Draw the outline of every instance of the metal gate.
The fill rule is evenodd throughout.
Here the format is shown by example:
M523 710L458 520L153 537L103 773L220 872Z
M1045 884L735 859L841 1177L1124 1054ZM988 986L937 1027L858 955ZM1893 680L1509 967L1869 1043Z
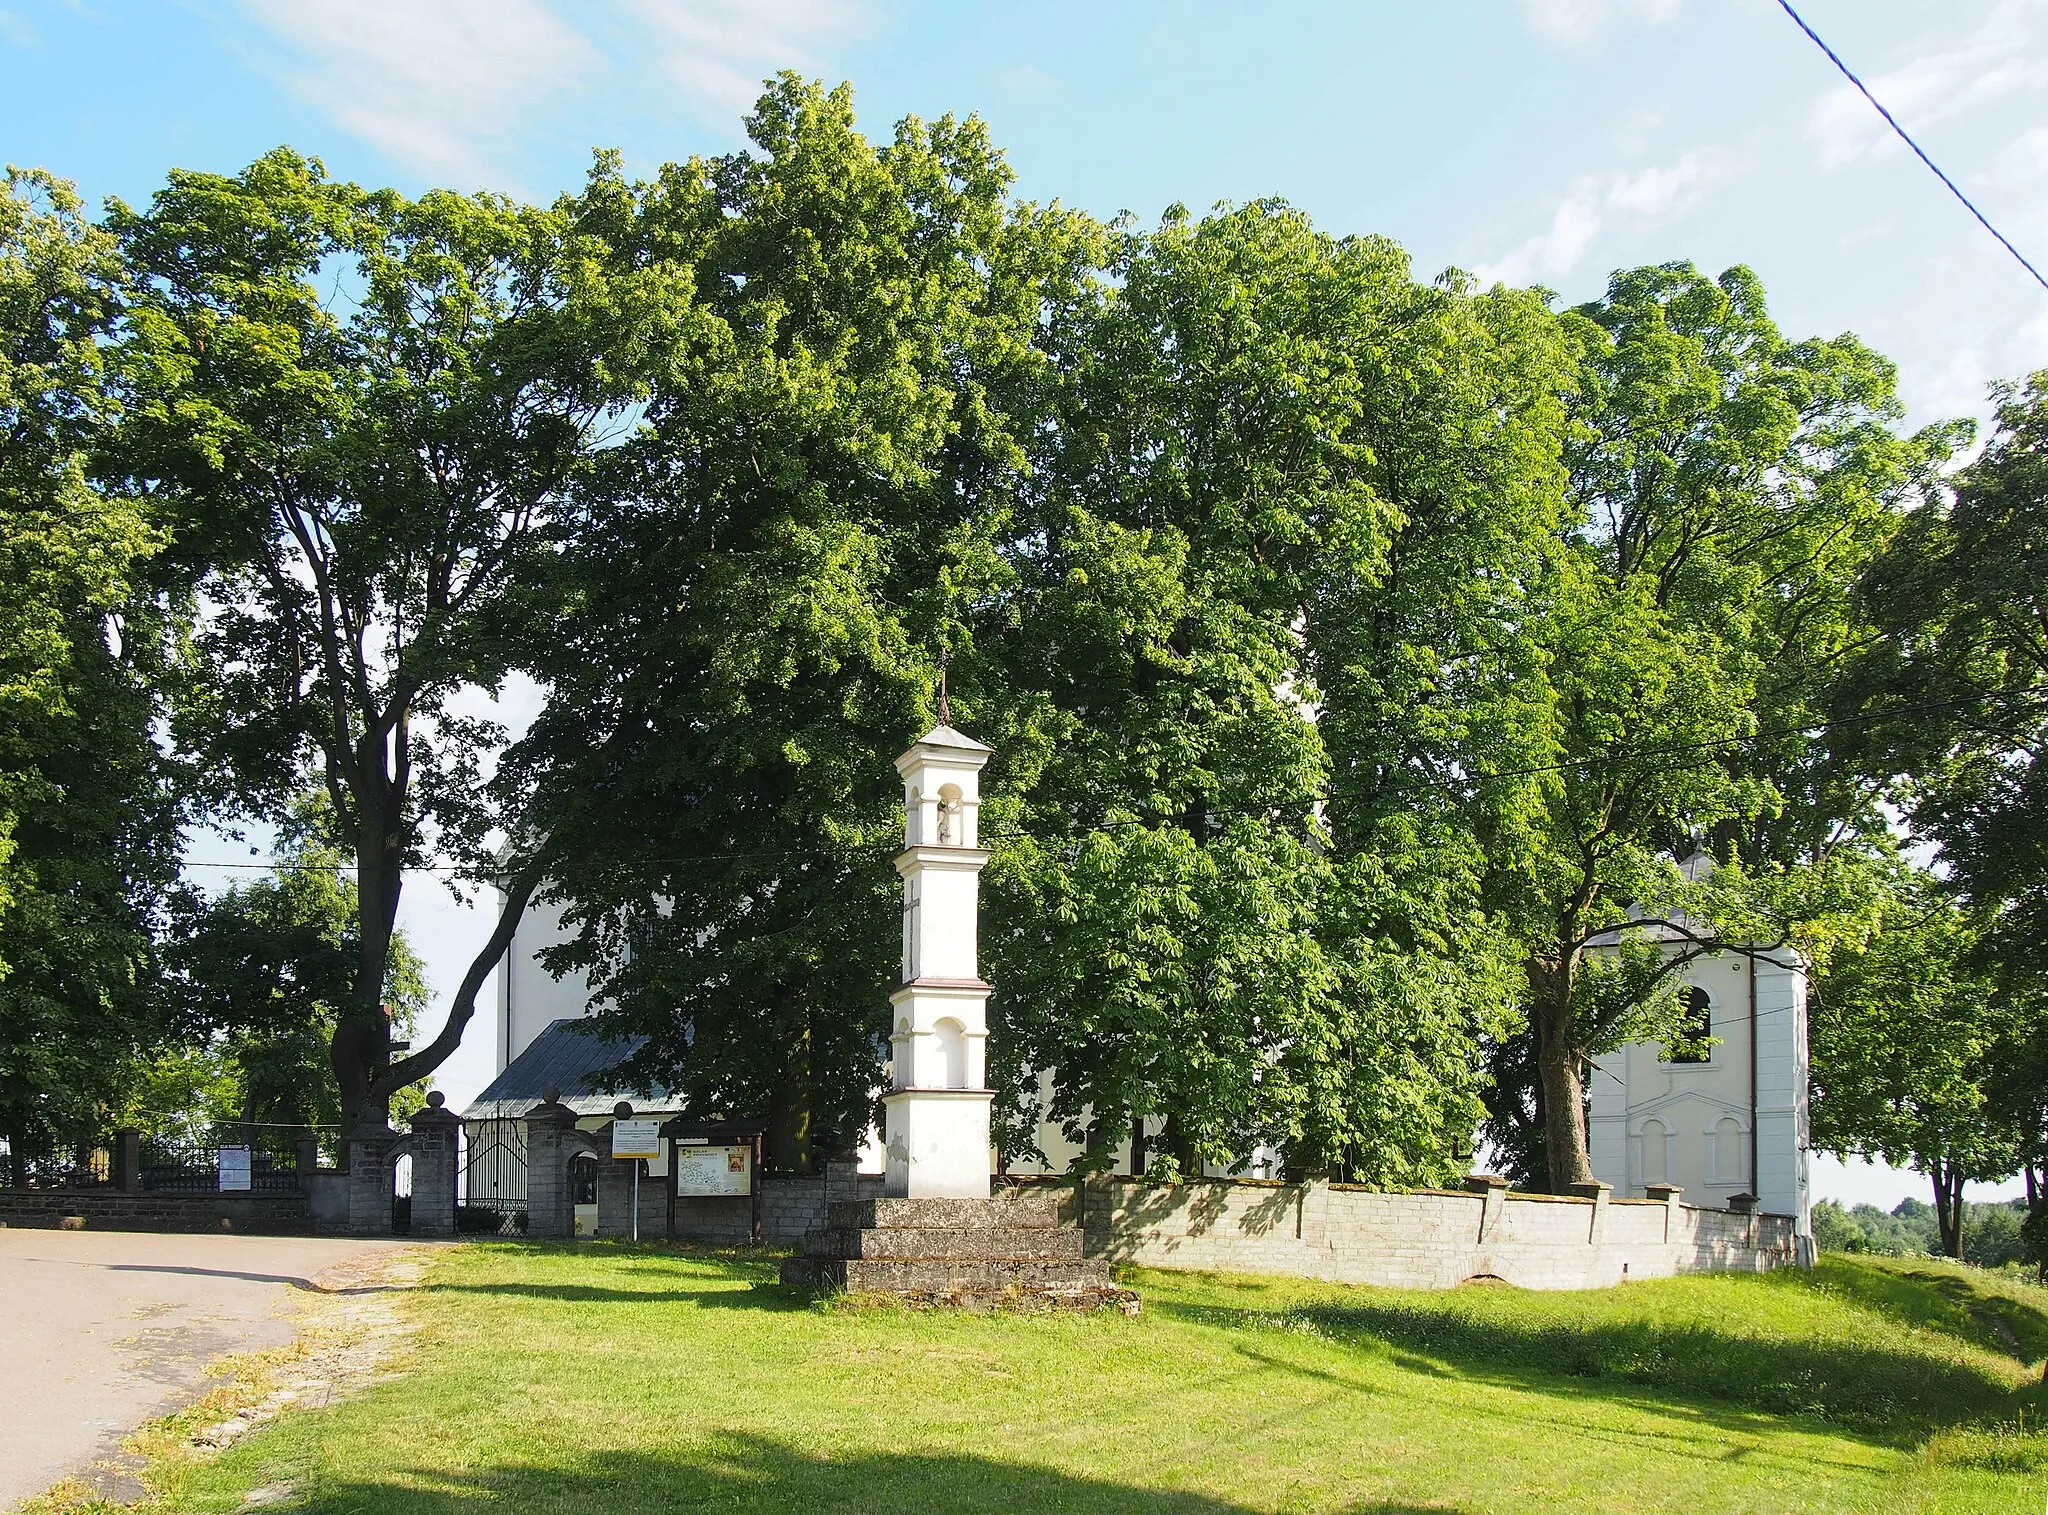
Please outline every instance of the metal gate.
M458 1204L471 1211L500 1216L499 1230L512 1231L527 1209L527 1152L524 1120L514 1119L487 1119L463 1123L464 1150Z

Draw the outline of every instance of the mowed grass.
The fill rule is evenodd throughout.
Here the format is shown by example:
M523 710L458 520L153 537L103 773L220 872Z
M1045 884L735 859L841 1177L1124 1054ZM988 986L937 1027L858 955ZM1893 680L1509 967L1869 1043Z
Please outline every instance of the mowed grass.
M213 1461L168 1461L156 1470L166 1510L238 1511L253 1488L312 1515L714 1511L951 1512L1493 1512L1936 1512L2040 1515L2048 1487L2048 1441L2034 1432L2048 1341L2048 1293L1945 1265L1830 1261L1809 1272L1667 1280L1599 1292L1544 1295L1491 1286L1428 1294L1207 1275L1136 1271L1142 1318L963 1314L811 1303L774 1285L775 1260L620 1247L485 1244L447 1251L408 1303L421 1322L401 1374L334 1408L290 1414Z

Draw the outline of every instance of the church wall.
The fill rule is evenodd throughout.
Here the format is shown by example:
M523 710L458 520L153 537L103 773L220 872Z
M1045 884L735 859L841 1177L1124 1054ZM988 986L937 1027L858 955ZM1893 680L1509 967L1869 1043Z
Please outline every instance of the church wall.
M1683 969L1684 982L1707 992L1715 1041L1706 1064L1669 1064L1659 1043L1634 1043L1595 1059L1590 1095L1589 1144L1593 1171L1621 1197L1640 1197L1650 1183L1674 1183L1711 1206L1741 1191L1757 1194L1765 1211L1793 1216L1800 1235L1810 1234L1806 1109L1807 1074L1804 975L1796 960L1755 960L1755 1022L1751 1018L1751 964L1748 956L1730 953L1704 957ZM1751 1033L1756 1036L1754 1106L1751 1087Z
M529 904L498 971L500 1028L499 1067L500 1071L555 1020L586 1017L591 1011L588 983L581 971L572 971L557 980L541 964L535 955L541 950L573 940L573 933L563 925L561 907L543 902Z

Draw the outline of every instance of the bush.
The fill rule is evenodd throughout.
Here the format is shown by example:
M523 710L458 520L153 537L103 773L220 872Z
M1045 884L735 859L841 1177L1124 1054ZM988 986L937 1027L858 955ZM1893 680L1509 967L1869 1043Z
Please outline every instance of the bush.
M1821 1251L1852 1254L1867 1254L1873 1250L1871 1239L1864 1227L1838 1203L1823 1199L1812 1207L1812 1221L1815 1244Z

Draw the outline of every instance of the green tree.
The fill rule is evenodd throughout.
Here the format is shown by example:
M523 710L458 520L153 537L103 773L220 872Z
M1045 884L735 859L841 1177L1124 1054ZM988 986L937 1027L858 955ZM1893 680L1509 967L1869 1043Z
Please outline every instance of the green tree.
M1987 1096L1999 1049L2009 1035L2015 1007L1979 959L1985 923L1925 875L1908 875L1899 885L1867 950L1844 958L1815 984L1810 1013L1812 1140L1822 1150L1873 1157L1924 1173L1933 1184L1940 1250L1951 1258L1963 1256L1964 1184L2007 1177L2019 1166L2017 1129Z
M906 121L878 148L856 130L850 95L785 76L766 92L747 124L754 150L666 167L648 184L612 183L611 252L660 318L644 346L646 395L634 434L605 456L561 565L564 612L535 624L535 666L555 697L507 763L550 798L535 824L579 843L550 878L580 936L551 959L587 971L610 1029L647 1037L636 1066L703 1113L767 1115L771 1164L801 1171L819 1151L854 1142L875 1112L898 960L898 884L887 864L902 835L893 756L933 720L938 652L951 635L957 661L969 658L964 610L1001 590L991 533L1022 462L1003 395L1040 367L1033 334L1089 233L1064 213L1008 204L1009 173L976 120Z
M1510 777L1509 823L1490 847L1489 903L1515 921L1529 949L1527 998L1545 1161L1553 1188L1587 1180L1583 1069L1590 1055L1622 1039L1667 1033L1674 971L1707 938L1742 941L1734 920L1778 915L1775 943L1842 902L1855 841L1880 824L1871 784L1850 804L1851 783L1826 774L1824 747L1800 734L1818 723L1829 676L1855 641L1853 584L1949 437L1899 438L1892 366L1851 337L1788 342L1771 323L1755 276L1738 267L1713 280L1679 263L1615 274L1606 297L1565 317L1584 354L1567 457L1574 520L1558 570L1536 607L1546 659L1539 771ZM1706 903L1681 887L1670 859L1711 837L1725 866ZM1600 945L1621 933L1656 930L1690 942L1630 971ZM1707 928L1691 931L1668 906L1689 906ZM1754 888L1750 902L1734 899L1738 880ZM1734 919L1716 921L1715 897Z
M331 1065L348 1122L382 1114L392 1093L427 1075L453 1050L541 872L518 793L483 780L503 731L473 714L477 692L497 690L513 665L512 643L561 533L567 497L629 395L611 362L629 343L638 303L597 276L606 265L588 225L605 207L571 196L546 209L437 191L415 201L330 180L319 163L279 148L233 177L177 171L144 212L114 204L109 219L137 279L124 319L122 469L179 520L179 552L204 570L202 643L214 670L210 702L179 723L179 735L222 780L214 799L227 808L278 813L310 780L327 791L336 834L354 870L360 919L352 993L332 1032ZM457 989L447 1022L426 1046L393 1061L383 1006L392 993L394 923L406 869L437 862L470 888L495 884L504 896L496 927Z
M1400 248L1381 238L1329 238L1287 205L1263 202L1118 238L1107 285L1050 334L1059 382L1019 531L1023 616L1004 650L1006 676L1045 712L1012 843L993 866L990 947L999 979L997 1054L1019 1094L1005 1138L1026 1151L1040 1095L1097 1170L1147 1117L1164 1128L1147 1167L1170 1175L1277 1147L1291 1166L1389 1182L1440 1180L1462 1159L1477 1114L1478 1036L1505 1016L1512 949L1477 908L1476 841L1391 782L1508 726L1502 678L1469 671L1502 649L1488 618L1516 595L1557 527L1556 390L1563 354L1550 317L1533 298L1416 285Z
M2032 957L2045 969L2038 947L2048 922L2048 647L2048 371L2024 384L1996 387L1996 429L1980 457L1911 516L1863 580L1863 599L1878 633L1843 683L1840 712L1864 757L1903 778L1913 829L1939 846L1942 860L1971 899L2000 909L2005 928L2000 951L2016 962Z
M185 1040L161 1073L172 1076L195 1049L218 1065L225 1084L209 1096L217 1123L226 1117L249 1126L331 1128L342 1123L339 1091L329 1071L333 1035L351 1004L360 957L358 895L342 854L325 840L324 804L302 807L284 834L271 878L230 887L210 898L187 898L160 953L165 990ZM385 1000L392 1030L408 1036L428 1002L423 966L401 930L393 933ZM400 1115L421 1103L417 1085L397 1093ZM140 1090L134 1101L139 1113L163 1102Z
M164 534L143 503L94 485L95 463L116 413L102 364L125 279L115 244L87 221L71 188L46 174L9 169L0 203L0 1124L20 1183L33 1156L97 1135L121 1065L157 1040L163 1029L146 989L156 899L176 874L179 784L152 741L151 724L162 715L178 620L156 571Z

